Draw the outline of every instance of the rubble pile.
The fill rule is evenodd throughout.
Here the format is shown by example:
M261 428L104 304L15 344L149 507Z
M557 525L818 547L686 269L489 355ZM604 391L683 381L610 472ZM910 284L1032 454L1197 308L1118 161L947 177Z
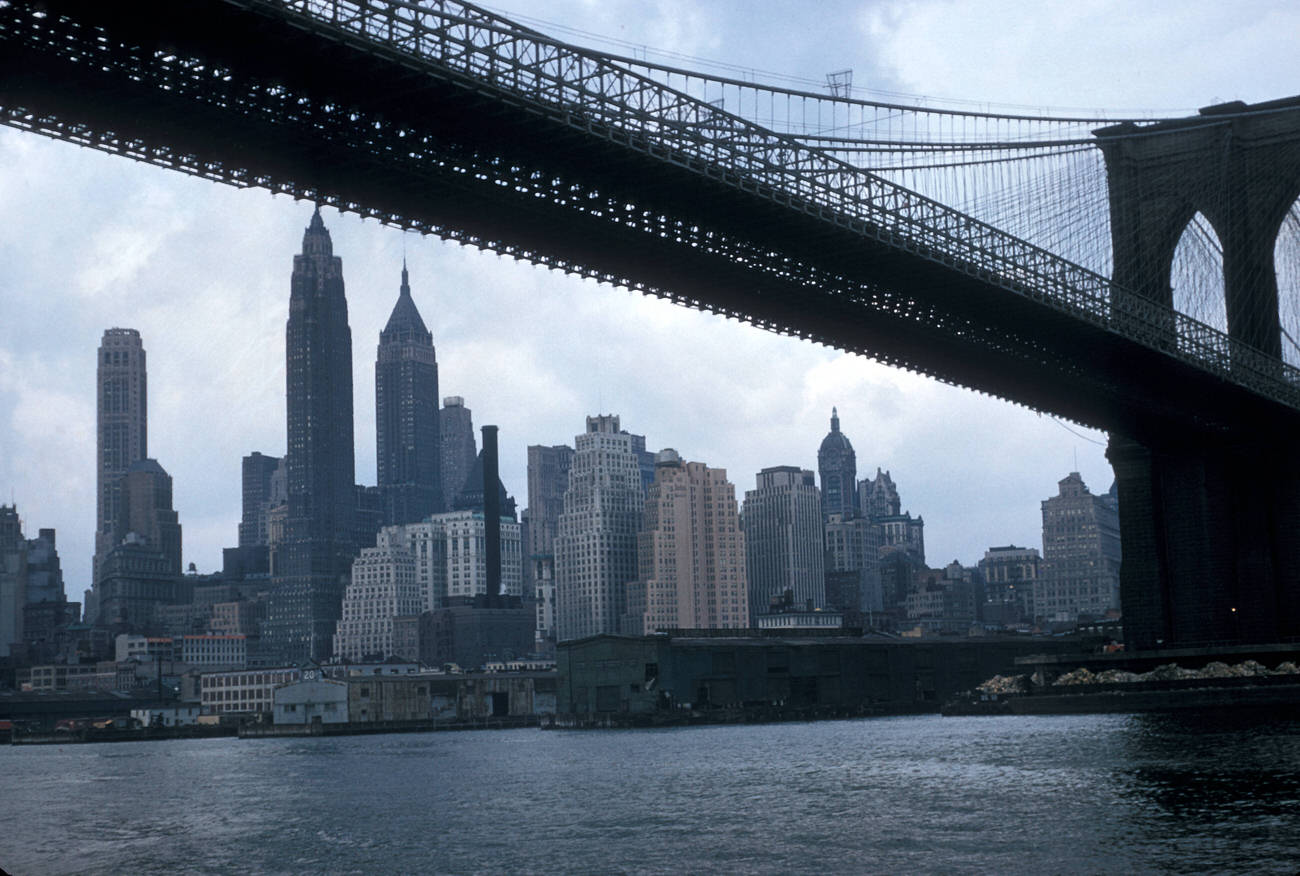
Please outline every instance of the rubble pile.
M1087 669L1082 667L1070 672L1062 675L1055 680L1054 685L1076 685L1093 684L1098 683L1098 677Z
M1100 673L1093 673L1082 667L1060 676L1052 684L1056 686L1066 686L1088 684L1131 683L1136 682L1193 679L1220 679L1300 674L1300 668L1292 661L1283 662L1272 670L1254 660L1248 660L1232 665L1217 661L1208 664L1200 670L1187 669L1172 663L1162 665L1146 673L1138 674L1121 670L1107 670Z
M1147 673L1138 675L1137 680L1142 681L1159 681L1189 679L1205 677L1195 670L1185 669L1175 664L1171 663L1159 666Z
M998 675L980 684L977 689L980 693L992 695L1004 695L1024 692L1027 685L1027 676L1023 675L1011 676L1004 676Z

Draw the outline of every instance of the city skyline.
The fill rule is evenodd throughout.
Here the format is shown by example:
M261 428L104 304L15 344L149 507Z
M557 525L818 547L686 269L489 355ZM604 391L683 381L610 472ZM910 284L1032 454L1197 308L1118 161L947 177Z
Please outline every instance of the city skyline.
M416 298L438 345L444 394L463 395L479 422L502 426L502 478L512 496L524 498L526 446L568 443L587 414L614 413L653 450L674 446L686 459L725 469L740 493L751 488L758 469L782 464L814 469L816 448L833 405L857 451L859 472L890 469L912 513L926 517L930 562L974 564L992 544L1041 545L1038 505L1065 473L1078 469L1094 494L1106 491L1111 477L1094 434L1020 409L804 343L469 249L401 233L326 210L353 304L356 469L367 484L375 467L372 356L406 249ZM0 493L16 503L28 529L56 527L70 593L88 586L94 527L93 352L97 338L112 325L138 328L153 365L150 450L175 478L176 508L186 528L186 561L206 571L220 567L220 548L237 544L240 458L254 451L283 455L283 327L287 302L283 266L312 207L259 191L236 191L6 129L0 133L0 157L16 172L0 175L0 193L25 222L0 232L0 251L15 268L5 289L7 323L0 338L0 414L4 438ZM513 3L509 9L616 36L623 22L648 44L817 79L830 67L851 66L875 88L1032 104L1138 106L1181 113L1218 100L1281 97L1297 66L1292 55L1271 54L1272 39L1254 47L1254 64L1244 63L1235 29L1191 14L1139 60L1124 60L1120 49L1170 23L1118 21L1093 31L1100 60L1115 67L1088 92L1067 88L1044 60L1035 77L1008 75L1016 93L991 78L950 78L968 91L957 95L935 78L973 60L969 49L953 42L951 56L938 64L936 32L957 32L966 11L938 20L931 5L846 16L847 34L814 58L811 39L832 29L815 22L783 52L767 51L791 34L763 15L747 30L734 5L642 15L619 3L583 19L577 6ZM1177 83L1165 78L1152 58L1178 41L1203 50ZM1294 33L1278 6L1252 32ZM993 72L1033 60L1023 52L999 58ZM1017 19L1052 43L1047 19ZM1073 20L1097 23L1097 7L1084 7ZM918 60L902 58L892 38L917 50ZM511 380L491 379L486 362L496 362ZM66 221L68 203L78 203L76 224Z

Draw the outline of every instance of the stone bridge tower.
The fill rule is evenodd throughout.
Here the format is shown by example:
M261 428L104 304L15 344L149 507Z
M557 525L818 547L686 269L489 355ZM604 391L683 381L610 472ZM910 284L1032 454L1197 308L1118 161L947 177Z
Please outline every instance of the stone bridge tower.
M1260 429L1250 434L1216 434L1191 428L1155 429L1143 435L1111 435L1108 456L1115 468L1120 501L1122 556L1121 586L1125 634L1129 647L1142 649L1223 642L1268 642L1300 635L1300 435ZM1223 249L1224 288L1228 335L1281 364L1282 341L1274 251L1281 224L1300 194L1300 97L1260 104L1229 103L1203 109L1198 116L1146 126L1119 125L1095 131L1107 165L1116 295L1135 295L1172 307L1171 271L1176 247L1187 224L1199 211L1214 228Z

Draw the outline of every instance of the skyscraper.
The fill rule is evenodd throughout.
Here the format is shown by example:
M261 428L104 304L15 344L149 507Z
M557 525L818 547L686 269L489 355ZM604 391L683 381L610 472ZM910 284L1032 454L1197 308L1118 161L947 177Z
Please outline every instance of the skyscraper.
M357 506L353 436L351 339L340 257L333 256L331 239L317 208L304 235L302 253L294 257L289 315L286 329L287 475L288 499L284 530L263 638L266 649L285 661L328 659L355 548Z
M118 544L133 534L152 550L165 556L167 573L178 576L182 573L182 529L173 506L173 480L156 460L147 458L132 463L121 480L121 497L118 526L115 532L115 540Z
M877 612L883 608L880 586L880 550L881 528L865 517L835 513L825 516L825 539L826 597L828 606L841 611Z
M351 578L345 594L333 644L333 652L336 657L354 661L366 659L384 659L394 654L393 622L396 617L418 615L422 609L420 588L417 582L414 557L403 542L405 533L400 526L379 532L376 547L363 549L353 564Z
M441 481L441 438L438 421L438 372L431 332L427 329L412 298L407 267L403 265L398 299L380 336L375 369L377 452L377 482L381 492L385 526L417 522L444 508Z
M97 513L93 581L98 581L103 558L114 545L114 533L118 526L121 500L121 479L131 464L147 457L147 392L146 359L139 332L135 329L111 328L104 332L97 358Z
M635 585L641 617L631 617L632 632L648 633L669 628L743 628L749 625L748 593L744 537L741 531L734 486L727 480L726 471L697 462L683 462L674 450L666 449L657 454L655 479L651 486L638 543L638 579ZM636 613L629 597L629 615Z
M1101 618L1108 609L1120 610L1119 572L1121 559L1117 505L1108 497L1090 494L1079 473L1072 472L1058 483L1058 495L1042 501L1043 553L1040 574L1033 586L1033 605L1035 616L1049 621L1074 622L1082 615Z
M471 413L460 396L450 396L444 399L438 422L440 434L441 473L443 502L443 509L453 509L460 492L465 486L476 461L477 453Z
M536 602L536 634L539 650L545 649L554 643L555 627L554 552L559 520L563 510L563 496L568 487L568 475L575 451L567 445L544 446L532 445L527 448L528 508L527 544L525 548L526 575Z
M266 546L269 542L268 511L271 506L273 480L281 461L278 457L267 456L259 452L254 452L242 459L242 516L238 529L239 547Z
M826 518L833 513L849 517L857 515L859 507L856 477L856 454L848 438L841 432L837 409L833 407L830 423L831 429L822 441L818 453L818 470L821 482L822 513Z
M764 468L758 475L756 490L746 491L742 518L750 586L749 605L751 620L767 610L773 599L780 599L786 590L792 591L795 606L803 607L810 602L814 608L825 608L824 542L821 506L813 472L790 466Z
M558 642L603 633L616 633L626 609L627 584L637 577L637 538L644 506L640 461L631 435L619 429L619 417L612 415L587 416L587 431L577 437L555 543L556 628Z

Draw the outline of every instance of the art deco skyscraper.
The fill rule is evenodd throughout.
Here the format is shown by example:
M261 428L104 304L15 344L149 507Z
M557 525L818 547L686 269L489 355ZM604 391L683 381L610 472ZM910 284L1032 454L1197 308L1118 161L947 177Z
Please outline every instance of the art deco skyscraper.
M818 452L818 469L821 482L822 515L840 514L849 517L856 515L859 508L856 475L856 454L848 438L841 432L837 410L832 408L831 431L823 439Z
M555 543L556 633L558 642L603 633L617 633L626 609L627 585L637 577L637 537L644 508L640 463L631 435L619 429L619 417L601 415L587 418L587 432L577 437Z
M354 554L356 504L353 423L352 347L340 257L333 256L331 239L317 208L304 235L302 253L294 256L289 317L286 330L287 472L288 501L279 561L263 636L266 649L286 661L328 659Z
M375 369L377 449L377 482L383 498L385 526L418 522L442 508L441 439L438 421L438 373L432 337L421 317L411 295L407 267L403 264L399 296L380 338Z
M112 547L121 512L122 496L121 481L131 464L147 457L147 395L146 358L139 333L136 329L110 328L104 332L98 354L97 377L97 501L94 576L96 582L103 559Z

